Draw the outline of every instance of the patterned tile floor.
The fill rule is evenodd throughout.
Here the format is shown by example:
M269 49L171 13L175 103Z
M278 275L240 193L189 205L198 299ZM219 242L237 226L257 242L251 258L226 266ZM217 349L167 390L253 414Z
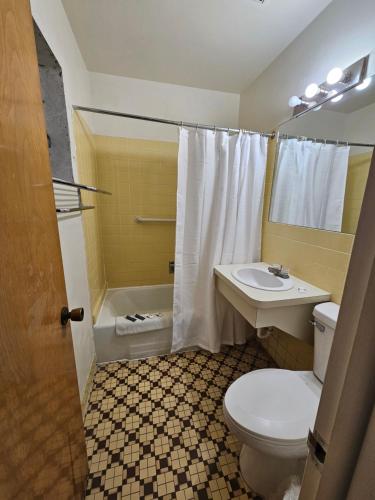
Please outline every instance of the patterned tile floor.
M256 340L251 340L246 346L224 347L221 353L211 354L205 351L188 352L133 361L115 362L99 366L96 372L85 421L87 448L89 459L89 475L86 499L178 499L204 499L255 498L246 486L240 475L238 465L239 443L227 428L223 419L222 402L227 386L242 374L254 369L276 366Z

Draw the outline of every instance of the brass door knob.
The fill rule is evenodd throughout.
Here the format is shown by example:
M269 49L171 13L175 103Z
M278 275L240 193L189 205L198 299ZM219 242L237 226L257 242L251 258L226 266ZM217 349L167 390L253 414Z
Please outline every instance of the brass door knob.
M69 320L74 321L82 321L84 318L84 310L83 308L79 308L73 309L70 311L69 310L65 305L61 310L61 323L64 327L68 322Z

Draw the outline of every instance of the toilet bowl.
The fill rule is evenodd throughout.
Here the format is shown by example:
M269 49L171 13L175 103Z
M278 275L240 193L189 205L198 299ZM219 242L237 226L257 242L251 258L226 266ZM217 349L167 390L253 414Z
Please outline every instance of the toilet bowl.
M240 468L244 480L253 491L268 498L287 477L294 475L302 476L305 461L307 454L307 438L309 429L313 429L318 407L339 307L331 302L317 305L313 313L315 318L314 341L314 371L310 372L279 369L263 369L250 372L237 379L227 390L223 403L224 417L228 427L242 444L240 456Z

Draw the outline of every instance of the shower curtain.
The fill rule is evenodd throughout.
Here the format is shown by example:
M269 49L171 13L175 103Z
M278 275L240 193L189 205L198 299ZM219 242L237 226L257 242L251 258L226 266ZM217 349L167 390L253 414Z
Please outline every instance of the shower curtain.
M324 144L310 141L293 139L284 139L280 141L277 167L274 180L270 216L271 221L335 231L341 231L349 153L350 147Z
M172 351L194 346L218 353L222 344L244 343L247 323L215 290L214 266L218 264L245 263L259 261L260 257L262 212L267 149L267 139L257 134L240 133L235 135L222 132L181 128L179 139L177 205L175 272Z

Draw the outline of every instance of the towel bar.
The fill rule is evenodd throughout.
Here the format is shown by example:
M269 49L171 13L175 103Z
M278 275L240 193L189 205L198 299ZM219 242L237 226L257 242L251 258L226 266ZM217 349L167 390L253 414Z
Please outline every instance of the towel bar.
M96 188L92 186L89 186L77 183L54 177L52 177L53 183L66 186L69 186L77 189L78 197L78 207L60 207L56 208L56 213L64 213L79 212L85 210L94 209L96 206L88 206L82 205L81 198L81 190L85 190L102 194L112 195L112 193L107 191Z

